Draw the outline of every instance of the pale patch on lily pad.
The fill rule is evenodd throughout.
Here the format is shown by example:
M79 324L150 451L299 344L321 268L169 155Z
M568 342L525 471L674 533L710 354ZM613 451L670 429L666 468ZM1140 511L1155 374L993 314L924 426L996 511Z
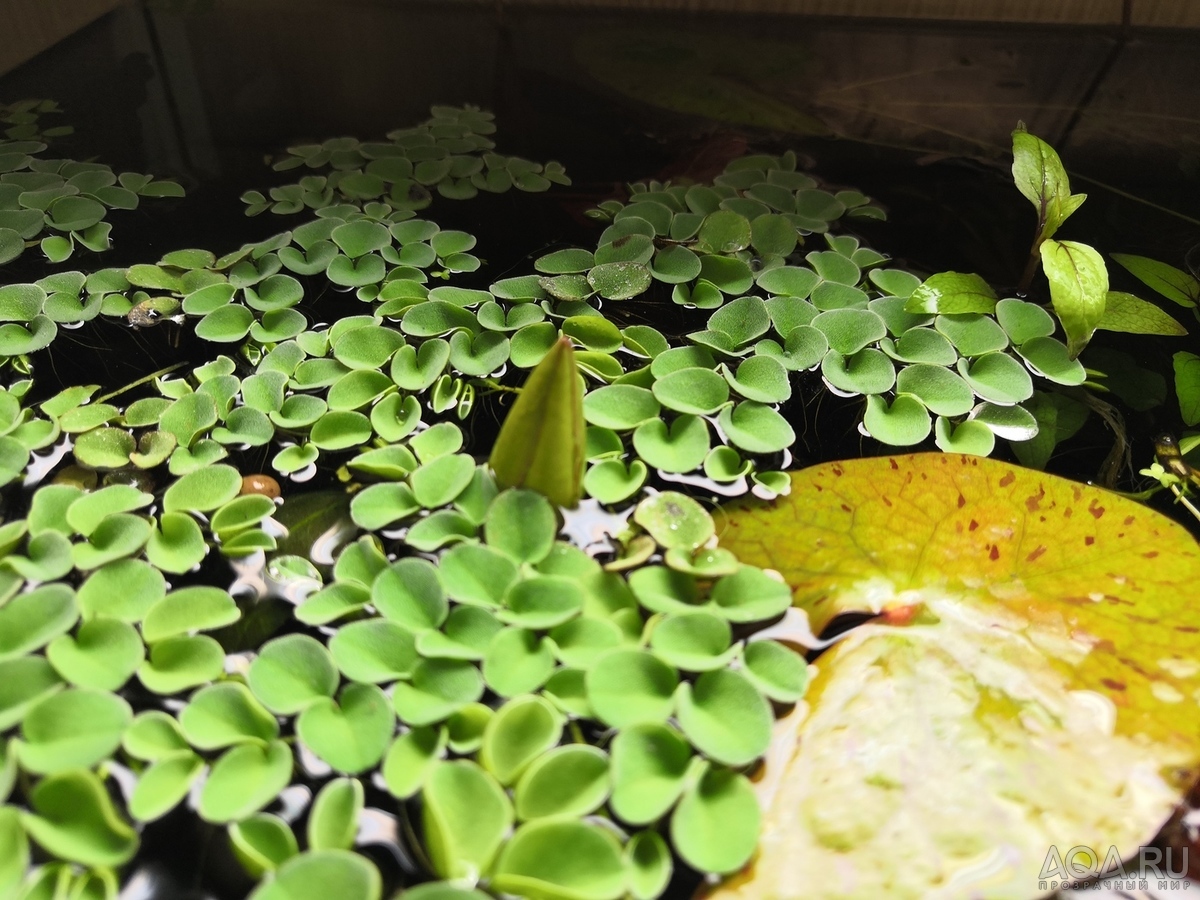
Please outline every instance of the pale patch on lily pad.
M1184 664L1200 650L1188 586L1200 575L1200 551L1184 529L1134 502L1094 488L977 457L945 454L833 463L793 473L793 493L768 505L743 502L729 511L721 542L745 562L780 570L818 631L843 612L886 612L883 619L858 627L818 661L794 742L769 752L768 781L778 788L765 802L762 844L754 864L716 892L716 897L952 897L1027 898L1041 893L1038 877L1049 846L1116 847L1125 858L1150 839L1194 780L1200 761L1196 707L1174 702L1200 688L1200 669Z

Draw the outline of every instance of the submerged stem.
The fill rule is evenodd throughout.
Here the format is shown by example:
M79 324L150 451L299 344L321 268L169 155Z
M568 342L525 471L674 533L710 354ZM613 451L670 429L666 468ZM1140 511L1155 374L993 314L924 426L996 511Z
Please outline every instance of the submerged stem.
M126 392L142 385L159 377L170 373L189 364L185 361L164 368L151 373L124 386L95 399L96 403L104 402Z

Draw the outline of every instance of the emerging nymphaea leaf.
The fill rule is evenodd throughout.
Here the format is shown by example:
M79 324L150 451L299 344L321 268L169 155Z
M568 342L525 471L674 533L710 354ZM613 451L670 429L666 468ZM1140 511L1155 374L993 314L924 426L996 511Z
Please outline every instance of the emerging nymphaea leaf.
M1016 186L1039 212L1038 239L1049 239L1086 198L1086 194L1071 194L1068 176L1057 153L1050 145L1026 131L1023 125L1013 132L1013 158L1012 172Z
M777 568L818 632L842 612L886 614L858 628L822 657L789 741L771 751L761 794L766 807L759 855L753 865L715 893L719 898L1029 898L1043 893L1038 877L1050 846L1116 848L1126 859L1153 836L1200 770L1200 618L1190 598L1200 571L1200 549L1182 527L1117 494L970 455L919 455L826 464L792 474L792 493L771 503L743 502L731 507L721 541L746 563Z
M997 299L995 293L983 278L976 274L952 272L943 272L933 275L915 289L909 297L904 306L905 311L910 313L943 314L977 313L990 314L995 311Z
M1093 248L1076 242L1047 240L1040 245L1040 255L1050 287L1052 304L1066 334L1070 358L1075 359L1080 354L1103 319L1108 291L1108 275L1103 259Z
M559 506L575 507L581 495L585 445L582 400L573 350L569 339L563 337L551 349L527 380L516 402L506 418L489 459L501 487L523 487L540 492Z

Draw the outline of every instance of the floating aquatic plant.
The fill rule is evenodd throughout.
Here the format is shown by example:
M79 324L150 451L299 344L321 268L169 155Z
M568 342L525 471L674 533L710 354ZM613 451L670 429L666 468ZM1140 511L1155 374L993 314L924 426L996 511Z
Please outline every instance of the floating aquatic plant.
M247 212L302 216L290 230L222 254L185 248L128 268L56 273L32 283L0 285L0 483L17 487L38 451L60 448L65 462L0 531L0 894L114 897L143 830L182 805L223 832L262 900L381 897L385 878L367 855L354 852L371 784L389 794L386 813L421 825L410 849L432 882L404 890L419 898L661 896L678 865L721 876L743 868L757 849L760 812L749 774L769 750L776 716L803 698L810 674L802 655L761 629L788 613L793 591L735 537L732 553L704 504L663 484L703 474L725 493L787 494L794 429L782 411L803 371L836 393L864 397L863 429L883 442L989 454L996 439L1055 444L1078 409L1037 387L1080 387L1090 375L1074 357L1094 316L1058 340L1056 318L1029 300L999 297L975 275L906 273L838 227L843 218L883 215L862 193L826 189L788 154L739 158L709 185L636 184L592 213L605 226L594 248L558 248L533 260L532 271L490 282L460 278L483 267L472 234L441 228L428 208L481 191L540 191L567 180L562 168L495 154L490 115L438 106L428 122L373 143L344 138L291 148L275 168L312 170L297 183L246 196ZM140 328L184 326L215 347L211 360L158 372L113 393L87 384L41 393L39 356L59 331L103 315ZM630 521L599 559L572 543L564 512L584 495L596 504L630 506ZM704 327L678 339L605 313L644 296L702 311ZM521 390L486 465L459 423L512 390ZM0 189L38 168L19 109ZM105 197L102 175L61 164L49 189ZM361 301L361 312L317 327L319 295L331 286ZM229 588L201 583L227 557L240 574ZM337 473L340 486L307 492L301 484L321 467ZM171 195L170 182L136 181L143 195ZM299 818L278 802L284 792L299 796ZM825 500L807 506L819 517L841 514ZM248 467L255 455L281 480Z

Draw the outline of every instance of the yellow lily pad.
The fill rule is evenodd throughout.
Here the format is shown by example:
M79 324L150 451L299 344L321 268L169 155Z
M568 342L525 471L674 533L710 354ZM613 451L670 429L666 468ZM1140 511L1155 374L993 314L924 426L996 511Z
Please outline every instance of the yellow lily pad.
M947 454L921 454L827 464L792 473L792 493L769 503L746 501L727 508L721 541L744 562L780 571L817 632L842 612L882 613L820 656L807 698L775 744L759 787L765 810L759 855L749 868L713 892L717 898L1011 898L1023 900L1054 890L1040 875L1051 849L1092 848L1102 861L1112 846L1125 859L1153 837L1197 775L1200 746L1200 615L1193 598L1200 579L1200 548L1184 528L1131 500L1091 487L984 458Z

